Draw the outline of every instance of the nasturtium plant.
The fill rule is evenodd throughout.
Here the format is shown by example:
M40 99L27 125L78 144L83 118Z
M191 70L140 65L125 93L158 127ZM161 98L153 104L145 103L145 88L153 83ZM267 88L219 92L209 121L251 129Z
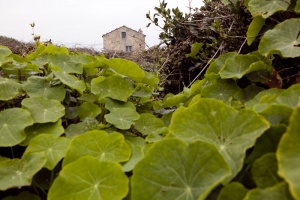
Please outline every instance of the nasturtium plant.
M69 74L66 72L61 70L54 67L53 73L61 82L73 89L78 91L81 95L86 90L86 86L84 82L82 80L78 80L78 78L76 76Z
M118 132L114 132L109 134L105 131L101 130L94 130L77 136L72 139L68 148L67 153L63 161L64 166L71 162L72 162L86 155L89 155L94 157L101 161L122 162L128 161L130 157L131 153L130 147L128 145L125 141L124 136Z
M200 93L202 97L208 98L212 98L216 99L221 100L229 104L233 99L234 95L239 91L239 85L238 87L235 81L230 79L226 80L221 79L217 79L212 83L211 84L204 87Z
M205 98L194 101L189 107L181 107L175 111L169 128L170 136L174 136L183 140L191 142L197 140L209 143L215 146L231 168L232 175L226 179L229 181L241 170L247 149L254 146L256 139L264 133L270 126L268 122L261 116L250 110L237 110L220 101L213 99L203 99Z
M44 153L47 160L47 161L44 166L46 168L50 170L53 170L54 168L61 159L65 156L70 140L65 137L55 137L51 135L47 134L41 134L31 139L26 150L24 154L25 155L36 152L42 152Z
M300 123L299 125L300 117L300 105L294 111L290 119L290 123L286 131L280 140L276 155L277 156L279 168L278 172L281 177L285 179L288 183L289 188L292 195L295 199L300 199L300 179L299 175L300 171L300 167L299 161L300 157L299 153L300 149L299 142L300 144Z
M191 143L186 143L178 139L167 139L155 143L148 151L144 158L139 162L133 170L133 174L131 182L132 200L145 199L196 199L204 199L216 185L223 181L226 177L230 175L230 169L223 157L219 154L217 149L213 145L198 141Z
M46 163L46 159L44 153L32 153L24 156L20 159L17 158L13 159L3 160L5 161L0 162L0 190L5 190L10 188L26 186L31 184L32 179L33 175L37 173L44 165Z
M128 184L129 180L123 171L121 165L115 162L104 162L90 156L85 156L63 167L59 175L54 181L49 191L48 200L62 200L71 199L75 200L92 199L110 199L121 200L127 195L128 191Z
M265 20L264 18L260 16L255 16L257 17L254 17L251 23L248 28L247 35L247 44L250 45L254 42L257 36L261 30L262 28L265 24Z
M65 54L53 54L55 55L51 55L49 59L49 62L52 62L52 64L58 67L62 70L67 73L73 73L82 74L83 70L82 66L79 63L75 62L74 61L69 55Z
M278 168L277 163L277 161L275 153L267 153L269 154L265 154L254 162L251 170L254 181L258 188L266 188L271 187L283 181L279 176L277 173Z
M33 120L30 115L28 111L21 108L11 108L1 111L0 112L0 147L6 146L7 147L16 145L22 142L26 137L24 130L27 127L33 124Z
M151 133L157 133L158 135L160 128L161 130L164 126L164 124L162 120L149 113L142 113L144 114L140 114L140 118L137 121L136 120L134 125L135 129L136 129L144 135L147 135Z
M0 96L0 100L4 101L13 99L14 98L18 95L21 95L22 86L17 81L13 79L3 78L0 77L0 92L1 90Z
M64 107L59 101L46 99L42 97L31 97L23 100L22 103L23 108L29 111L35 123L40 123L55 122L59 120L65 113L65 109Z
M246 195L248 190L240 183L238 182L232 182L232 183L225 185L220 192L218 196L217 200L239 200L243 199Z
M142 82L145 77L145 72L135 63L131 61L119 58L111 58L113 59L106 60L105 63L108 66L116 72L121 75L127 76L128 77L135 81L140 82Z
M116 128L121 129L128 129L133 125L135 120L138 120L140 116L136 111L130 108L117 108L110 112L110 113L105 115L104 118L105 116L106 121L115 126Z
M287 58L292 58L299 57L300 55L300 46L299 48L300 42L299 32L300 30L300 19L296 18L292 18L294 19L289 19L277 25L272 29L267 31L263 36L260 42L259 47L259 52L265 56L267 56L271 54L278 54L283 57Z
M264 199L281 200L293 200L293 199L289 192L288 187L286 183L282 182L272 187L264 188L266 189L262 189L256 188L258 189L249 190L249 191L243 200L260 200Z
M10 58L9 55L11 55L11 53L12 53L10 49L4 46L0 45L0 66L5 63L8 62L12 61L13 60L11 56Z
M116 75L114 75L107 78L106 77L103 81L93 84L93 82L92 81L91 89L92 93L96 95L101 99L103 99L107 97L109 97L113 99L121 101L126 102L129 97L133 94L133 90L131 90L127 81L120 76Z
M101 112L101 108L97 105L91 102L83 102L80 106L78 110L78 116L79 116L81 120L83 120L88 117L92 118L96 118Z
M31 139L40 134L49 134L55 137L58 137L64 133L64 128L62 125L62 121L60 118L57 122L51 123L53 122L45 123L36 123L32 125L25 128L26 139L23 141L22 141L21 145L28 145L28 143Z
M248 5L248 7L250 11L253 16L262 16L263 18L267 18L274 14L274 13L280 11L286 11L291 2L291 0L249 0Z
M52 86L51 84L51 80L50 80L46 77L32 76L31 78L30 76L22 86L23 90L27 93L27 95L31 97L38 96L43 97L47 99L51 99L61 101L65 98L66 92L63 85L57 86Z

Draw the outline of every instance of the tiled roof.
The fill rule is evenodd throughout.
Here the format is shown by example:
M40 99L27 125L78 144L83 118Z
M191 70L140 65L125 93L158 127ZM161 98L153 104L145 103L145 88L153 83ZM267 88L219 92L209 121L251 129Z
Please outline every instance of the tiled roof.
M102 37L111 33L119 29L124 27L129 29L137 33L142 34L145 36L146 35L142 33L128 27L124 25L111 31L103 35L102 36Z

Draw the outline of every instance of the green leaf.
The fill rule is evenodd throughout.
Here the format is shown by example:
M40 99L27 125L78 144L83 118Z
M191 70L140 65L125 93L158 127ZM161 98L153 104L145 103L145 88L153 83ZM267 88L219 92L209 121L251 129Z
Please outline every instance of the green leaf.
M127 195L128 191L128 185L129 181L126 175L123 173L122 168L118 163L108 162L104 162L89 156L86 156L74 162L69 164L63 168L59 175L55 180L49 191L48 196L48 200L79 200L88 199L92 200L107 199L121 200Z
M278 175L277 172L278 167L277 165L277 161L275 153L268 153L266 154L265 154L254 162L251 171L254 181L258 188L262 188L262 189L266 188L271 187L283 181Z
M218 196L217 200L241 200L245 197L248 190L241 184L238 182L233 182L227 185L223 188Z
M113 58L106 60L105 63L106 64L116 72L120 74L128 77L138 82L143 82L141 81L145 78L145 74L143 70L135 63L131 61L119 58Z
M91 102L83 102L80 106L78 110L78 114L80 118L82 121L86 118L88 117L92 118L96 118L101 112L101 108L97 105Z
M213 80L217 78L219 78L219 73L220 71L224 66L227 59L236 57L238 54L235 52L229 52L221 55L211 63L207 70L206 69L205 77L209 79L207 80Z
M42 152L45 154L47 161L44 167L52 171L57 164L65 155L67 151L70 140L64 137L55 137L51 135L47 134L41 134L31 139L31 140L24 154L24 155L36 152Z
M144 155L144 150L143 152L144 147L141 145L134 144L133 142L126 140L127 143L131 149L132 154L131 155L130 159L123 165L123 171L126 172L132 171L138 162L143 159ZM138 137L135 138L141 139L144 143L144 140L142 138Z
M129 108L118 108L116 109L110 113L104 116L107 122L113 124L116 128L121 129L128 129L133 125L135 120L139 119L139 115L136 111Z
M115 111L116 111L116 109L122 108L126 108L131 109L135 111L136 109L135 105L132 102L128 101L129 102L124 102L108 98L105 98L105 108L112 112Z
M88 155L95 157L101 161L122 162L128 161L130 157L131 153L130 147L126 143L123 135L117 132L115 132L108 134L104 131L97 130L91 131L84 134L79 135L73 138L70 144L66 155L63 162L64 167L67 164L76 160L83 156Z
M286 11L291 2L290 0L250 0L248 4L248 8L252 15L255 16L262 16L263 18L267 18L279 11Z
M265 19L260 16L255 16L257 17L254 17L248 28L247 32L246 36L247 34L247 44L250 45L251 45L261 30L262 28L265 24Z
M198 51L202 50L203 43L200 43L196 42L192 44L191 47L191 51L190 53L185 55L186 58L192 57L191 58L197 59L197 56L196 55L200 52Z
M277 155L279 170L278 172L280 176L284 178L289 185L289 188L293 197L296 199L300 199L300 161L299 163L300 157L299 153L300 151L300 122L299 124L300 118L300 105L294 111L290 119L290 123L285 134L282 137L278 146Z
M83 70L82 66L78 63L73 61L71 57L69 55L65 54L55 54L50 56L50 60L49 61L53 63L56 67L57 66L63 71L67 73L73 73L82 74Z
M4 200L40 200L39 196L36 195L26 191L23 191L18 194L19 195L13 196L9 196L5 198L1 199Z
M233 80L229 79L227 80L217 79L215 82L210 85L204 87L201 92L200 95L206 98L212 98L220 100L222 100L227 103L231 102L232 99L234 95L239 89L239 88Z
M238 55L233 58L228 58L225 63L224 67L221 69L219 73L222 79L229 79L227 78L239 79L243 77L245 75L251 72L256 71L263 69L267 69L268 67L264 62L260 61L258 57L249 55Z
M260 112L259 113L267 119L272 125L285 124L287 125L289 121L290 116L293 110L292 108L285 105L271 104L270 105Z
M294 19L289 19L277 25L273 29L266 32L263 36L260 42L259 47L259 52L265 56L267 56L273 54L278 54L286 58L292 58L299 57L300 55L300 46L299 48L300 42L299 32L300 30L300 19L298 18L292 18Z
M290 194L286 183L284 182L283 182L271 187L264 189L254 189L249 191L246 196L243 200L293 200L293 199Z
M257 85L250 85L248 86L244 89L243 90L239 90L235 95L234 93L234 97L240 101L242 103L243 103L247 102L251 100L260 92L265 90L264 88L256 86Z
M18 83L17 80L5 78L1 78L0 76L0 92L1 90L0 96L0 100L5 101L10 100L16 97L16 96L21 94L21 88L22 90L21 84Z
M289 106L289 107L294 108L298 106L300 106L300 96L298 95L300 92L300 84L294 84L287 89L283 91L283 92L279 94L275 101L276 103Z
M230 169L222 157L213 145L198 141L190 144L184 142L178 139L167 139L155 143L145 156L136 166L133 170L132 183L132 200L164 199L205 199L212 189L216 186L230 174Z
M7 160L0 162L0 190L6 190L10 188L17 187L21 188L19 187L30 185L34 174L35 174L43 167L46 162L46 159L43 153L33 153L24 156L20 159L13 159Z
M151 133L159 133L159 130L164 127L164 124L162 120L149 113L142 113L144 114L140 114L140 118L136 121L135 120L134 128L136 129L144 135L147 135Z
M271 102L275 100L280 93L284 91L285 90L274 88L266 90L260 92L251 100L245 103L245 107L247 108L251 108L256 111L259 112L266 108L270 103Z
M298 0L296 2L296 4L295 9L294 9L296 13L300 13L300 1Z
M245 161L245 163L252 165L253 162L258 158L267 153L271 153L271 152L275 153L277 149L278 144L281 138L281 137L286 130L286 126L281 124L282 125L272 126L262 135L262 136L258 138L255 144L254 148L251 152L251 153L247 158Z
M22 107L30 112L31 115L35 123L40 123L55 122L59 120L65 113L65 108L59 101L46 99L42 97L29 97L31 98L27 98L22 101Z
M43 97L48 99L52 99L56 100L61 101L65 98L66 92L63 85L53 87L46 77L34 76L30 76L23 85L23 90L31 97L38 96Z
M11 108L0 112L0 147L5 147L13 146L17 144L18 144L24 140L26 136L24 132L24 129L28 126L32 125L33 121L28 111L20 108Z
M0 45L0 68L2 64L9 62L13 60L12 57L9 57L12 53L10 49L5 46Z
M92 81L91 88L92 93L98 96L99 98L104 99L105 97L109 97L113 99L126 102L129 97L133 94L133 90L130 89L127 81L121 77L119 76L113 75L100 82L96 82Z
M186 141L193 141L198 140L209 143L214 145L224 157L227 162L230 166L232 171L232 176L226 180L233 178L242 168L245 155L247 149L253 146L257 138L262 135L264 131L268 129L270 125L264 118L253 111L249 110L240 110L238 111L222 102L214 99L199 99L191 104L187 108L181 107L174 112L170 127L169 128L170 134Z
M30 140L36 136L43 133L45 134L49 134L55 137L58 137L65 132L64 128L62 125L62 121L60 118L57 122L51 123L45 123L41 124L37 123L32 125L25 128L26 139L23 141L22 141L21 145L23 145L27 146Z
M75 76L74 75L70 75L64 71L59 71L53 70L54 75L63 83L71 88L77 90L81 95L86 90L86 86L84 82L85 81L80 80Z

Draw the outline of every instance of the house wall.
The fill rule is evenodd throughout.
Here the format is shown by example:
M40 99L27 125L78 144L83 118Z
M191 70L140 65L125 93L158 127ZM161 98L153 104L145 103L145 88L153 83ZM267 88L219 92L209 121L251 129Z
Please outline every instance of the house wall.
M133 51L141 51L145 50L145 35L140 31L135 31L127 27L124 26L102 36L103 38L103 46L104 50L109 51L123 51L125 52L130 50ZM122 32L125 32L126 34L125 38L122 38ZM126 48L127 45L127 50Z

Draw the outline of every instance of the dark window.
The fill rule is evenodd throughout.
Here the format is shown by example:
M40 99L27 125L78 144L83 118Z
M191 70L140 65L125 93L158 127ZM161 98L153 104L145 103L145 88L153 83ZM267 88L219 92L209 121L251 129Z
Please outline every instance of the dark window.
M126 46L126 52L131 52L132 50L132 46Z
M126 32L122 32L122 38L126 38Z

